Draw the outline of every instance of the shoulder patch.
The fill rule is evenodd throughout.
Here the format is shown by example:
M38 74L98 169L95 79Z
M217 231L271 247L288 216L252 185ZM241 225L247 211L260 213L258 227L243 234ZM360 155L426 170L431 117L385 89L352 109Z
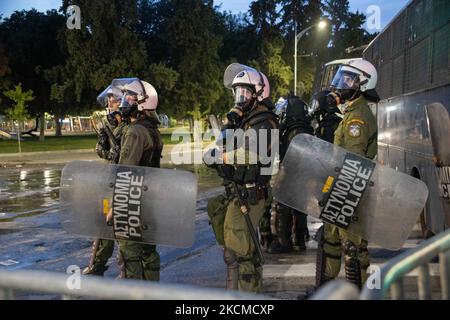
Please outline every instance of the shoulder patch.
M360 137L361 135L361 125L357 122L352 122L354 123L349 123L347 128L349 136L352 137Z

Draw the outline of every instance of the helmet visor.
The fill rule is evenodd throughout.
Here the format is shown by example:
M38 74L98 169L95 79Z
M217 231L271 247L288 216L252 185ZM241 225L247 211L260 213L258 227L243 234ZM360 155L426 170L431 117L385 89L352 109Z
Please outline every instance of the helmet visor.
M356 90L359 86L359 74L339 69L332 81L331 86L335 89L342 89L340 90L351 89Z
M237 104L242 104L246 103L252 99L253 95L253 90L245 86L237 86L234 88L235 102Z
M137 106L137 95L134 93L126 92L123 96L120 105L120 110L122 110L130 108L134 106Z
M110 112L117 112L119 109L121 102L121 98L114 95L109 95L107 99L107 108L108 108Z
M121 100L122 94L122 92L118 89L110 85L97 97L97 100L99 104L108 109L112 109L114 103L115 103L116 109L119 105Z
M316 113L320 108L320 104L318 99L316 98L315 97L312 101L311 105L309 109L309 113L312 114Z
M277 103L275 105L275 113L279 116L280 116L286 112L286 110L288 102L286 99L279 99Z

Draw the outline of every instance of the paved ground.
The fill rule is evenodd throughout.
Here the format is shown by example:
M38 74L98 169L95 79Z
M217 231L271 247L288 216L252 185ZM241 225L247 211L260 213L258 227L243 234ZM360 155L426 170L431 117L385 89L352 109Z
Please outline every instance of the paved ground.
M62 229L59 220L59 212L58 193L61 162L77 159L90 160L98 160L91 150L53 154L35 154L30 157L31 163L18 168L14 157L8 160L8 166L0 169L0 269L35 269L64 272L69 265L85 266L89 260L91 241L68 233ZM199 186L200 190L197 203L196 224L196 239L192 248L182 249L159 247L162 259L161 282L178 283L222 288L225 282L226 270L222 258L222 250L216 243L205 211L207 199L221 192L220 183L210 172L198 168L194 170L199 176ZM283 299L302 299L306 289L314 285L315 271L316 241L310 241L306 252L296 252L280 255L266 255L266 263L264 267L264 285L266 294ZM416 245L419 240L413 236L400 251L390 251L375 247L369 247L373 264L381 264L397 254ZM415 275L411 273L406 282L410 298L416 297ZM105 276L113 278L119 274L114 256ZM433 263L431 268L433 288L438 291L437 274L437 264ZM319 221L310 219L309 226L312 237L320 225ZM26 294L21 298L49 298L44 296ZM0 156L0 164L6 158ZM60 165L52 165L53 161Z
M83 149L79 150L52 151L44 152L25 152L21 154L17 153L3 154L0 153L0 168L17 168L38 166L47 165L64 164L73 160L96 161L102 161L97 155L93 149ZM176 145L168 145L164 147L163 156L163 163L169 163L171 159L170 155L175 146Z

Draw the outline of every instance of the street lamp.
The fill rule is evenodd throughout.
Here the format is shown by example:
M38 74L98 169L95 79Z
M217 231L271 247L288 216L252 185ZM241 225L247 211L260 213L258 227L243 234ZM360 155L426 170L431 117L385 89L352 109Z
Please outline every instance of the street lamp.
M323 20L322 20L317 24L315 24L308 27L303 30L297 34L296 24L295 27L295 39L294 60L295 64L294 69L294 95L297 95L297 59L298 43L299 41L308 31L317 26L319 30L323 29L327 26L327 22Z

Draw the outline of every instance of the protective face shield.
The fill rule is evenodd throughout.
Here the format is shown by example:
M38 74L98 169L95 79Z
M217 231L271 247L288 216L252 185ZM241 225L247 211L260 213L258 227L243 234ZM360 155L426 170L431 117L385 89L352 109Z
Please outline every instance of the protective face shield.
M281 117L286 111L287 106L288 102L287 100L282 97L281 96L275 105L275 112L278 117Z
M235 107L231 109L227 116L228 122L233 126L238 125L245 113L249 113L256 105L256 100L260 102L269 98L270 92L270 86L267 77L263 74L255 69L238 63L233 63L227 67L224 73L224 86L227 88L232 90L235 98Z
M350 71L344 70L341 67L336 74L332 81L331 86L334 92L338 94L342 101L352 100L360 89L360 82L358 74Z
M227 67L224 73L224 86L229 89L232 89L238 86L246 86L254 89L255 98L260 102L270 96L270 87L269 82L266 76L262 73L253 68L237 63L233 63Z
M308 109L309 111L308 113L311 115L316 113L318 111L319 107L319 102L316 97L314 97Z
M122 95L122 91L114 86L110 85L97 97L97 101L101 106L106 108L108 112L118 111Z
M122 99L121 107L127 108L130 107L137 107L137 111L150 110L156 110L158 103L158 96L156 91L154 87L149 83L141 80L137 78L121 78L112 80L112 86L120 91L126 93Z
M360 82L359 79L359 74L350 71L344 70L341 67L336 74L332 81L331 86L336 89L341 90L351 89L355 90L359 89Z
M125 117L129 117L133 111L138 111L137 95L136 93L128 91L127 93L126 91L122 97L119 109L120 111L124 116Z
M352 99L356 96L358 92L363 92L367 93L375 90L377 82L377 72L374 66L368 61L361 59L350 60L350 61L339 68L331 84L332 89L339 93L341 99L341 103Z
M110 95L108 98L108 108L110 111L111 112L118 112L120 105L121 100L117 97L113 95Z
M239 85L233 88L233 89L235 100L235 105L239 107L243 110L248 109L249 105L251 105L253 101L253 98L254 92L252 88L245 86L241 86Z

